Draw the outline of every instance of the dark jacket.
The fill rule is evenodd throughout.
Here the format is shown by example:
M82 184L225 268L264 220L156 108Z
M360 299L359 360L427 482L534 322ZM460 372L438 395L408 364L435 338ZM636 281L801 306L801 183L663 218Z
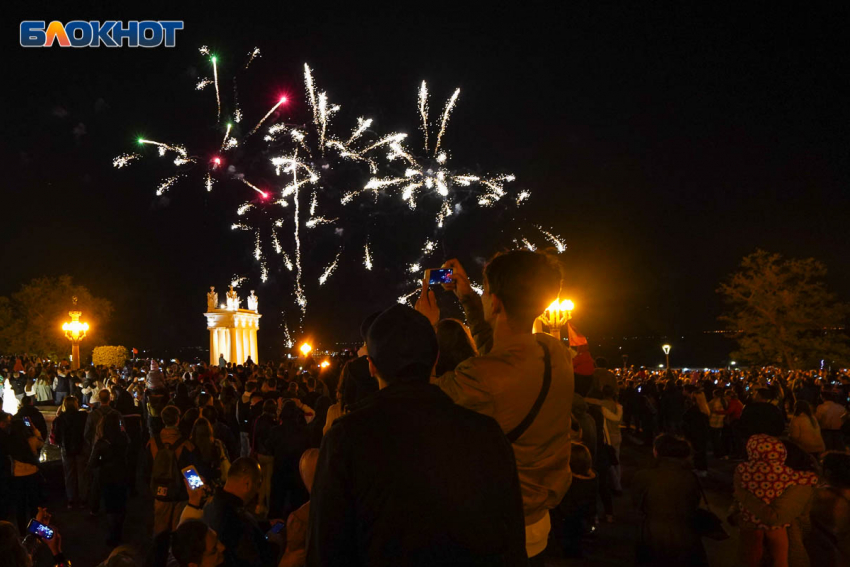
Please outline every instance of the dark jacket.
M764 402L753 402L746 405L741 415L740 424L742 435L745 441L751 436L757 434L765 434L776 437L782 436L785 429L785 420L781 410L777 407L770 403Z
M91 411L85 425L84 437L88 444L93 447L95 443L95 439L97 428L104 415L116 411L107 405L101 405Z
M456 405L436 386L424 383L395 383L375 394L365 406L338 419L322 442L312 493L307 558L307 566L365 565L376 566L437 565L527 565L523 511L516 465L511 447L496 420Z
M225 547L225 564L229 567L266 567L275 565L275 561L278 551L275 546L267 541L263 532L253 517L244 508L244 504L240 498L220 488L203 509L203 521L218 534L219 539Z
M683 460L659 458L655 466L635 473L632 484L632 493L635 503L642 514L638 547L638 563L656 565L708 565L701 537L694 528L694 520L701 496L698 479Z
M103 485L110 484L123 484L127 482L128 475L127 460L128 439L123 434L113 443L104 438L98 440L92 450L88 465L90 470L97 473L98 482Z
M31 405L22 405L14 417L19 418L28 417L34 427L35 427L41 432L43 441L48 439L48 432L45 419L41 412L35 407Z
M88 416L87 412L83 410L78 410L71 412L63 412L53 421L52 430L51 442L60 446L66 455L78 455L84 451L86 443L84 436L85 427Z

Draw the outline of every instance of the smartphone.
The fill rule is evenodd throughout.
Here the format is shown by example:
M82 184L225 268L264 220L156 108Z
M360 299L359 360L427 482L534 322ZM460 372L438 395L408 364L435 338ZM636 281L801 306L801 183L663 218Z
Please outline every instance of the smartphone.
M452 282L453 269L432 269L427 271L429 275L429 285L433 285L448 284Z
M200 476L197 472L194 467L190 466L181 470L188 483L190 488L194 490L203 486L204 484Z
M24 415L23 420L24 424L28 427L32 427L32 424L29 418L25 416Z
M54 537L54 530L43 524L35 519L31 519L27 527L28 532L37 536L41 538L49 540Z
M279 522L273 525L266 535L266 539L269 539L270 535L279 534L284 530L285 526L285 522Z
M90 409L90 406L86 404L82 404L81 408L82 407L84 409Z

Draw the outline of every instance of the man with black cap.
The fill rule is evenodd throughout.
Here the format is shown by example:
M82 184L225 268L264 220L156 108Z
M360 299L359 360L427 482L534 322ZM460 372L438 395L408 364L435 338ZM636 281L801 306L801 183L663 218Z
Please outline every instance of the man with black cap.
M312 493L307 556L307 565L526 565L522 504L513 451L495 420L460 407L428 381L437 359L437 337L428 319L407 306L395 305L378 316L367 331L368 361L381 389L357 409L339 418L323 439Z

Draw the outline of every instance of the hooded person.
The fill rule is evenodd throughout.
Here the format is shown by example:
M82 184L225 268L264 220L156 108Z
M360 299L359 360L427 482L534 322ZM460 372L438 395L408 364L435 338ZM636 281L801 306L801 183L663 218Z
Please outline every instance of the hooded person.
M785 464L788 452L781 440L766 434L757 434L750 437L746 446L749 459L735 468L734 483L737 488L745 490L768 504L780 496L790 487L797 485L815 485L818 481L817 475L812 472L795 470ZM766 525L740 501L738 505L741 513L741 534L742 552L745 563L755 565L759 564L765 548L769 548L772 557L787 557L789 542L787 531L790 524L776 525Z

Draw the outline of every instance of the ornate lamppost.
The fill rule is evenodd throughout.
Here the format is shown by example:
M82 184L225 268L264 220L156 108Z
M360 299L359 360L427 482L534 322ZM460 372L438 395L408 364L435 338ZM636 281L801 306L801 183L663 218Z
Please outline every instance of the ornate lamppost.
M574 303L568 299L563 301L555 300L538 319L539 322L549 327L551 335L560 340L560 330L571 318L571 314L574 308Z
M671 349L671 345L667 344L666 344L662 346L662 349L666 357L666 367L668 371L670 367L669 362L669 354Z
M65 322L62 327L66 337L71 341L72 346L71 365L71 369L79 369L80 363L79 344L86 336L89 327L88 323L82 322L79 320L82 313L76 309L72 309L69 313L71 320L70 322ZM74 295L73 302L75 308L78 300Z

